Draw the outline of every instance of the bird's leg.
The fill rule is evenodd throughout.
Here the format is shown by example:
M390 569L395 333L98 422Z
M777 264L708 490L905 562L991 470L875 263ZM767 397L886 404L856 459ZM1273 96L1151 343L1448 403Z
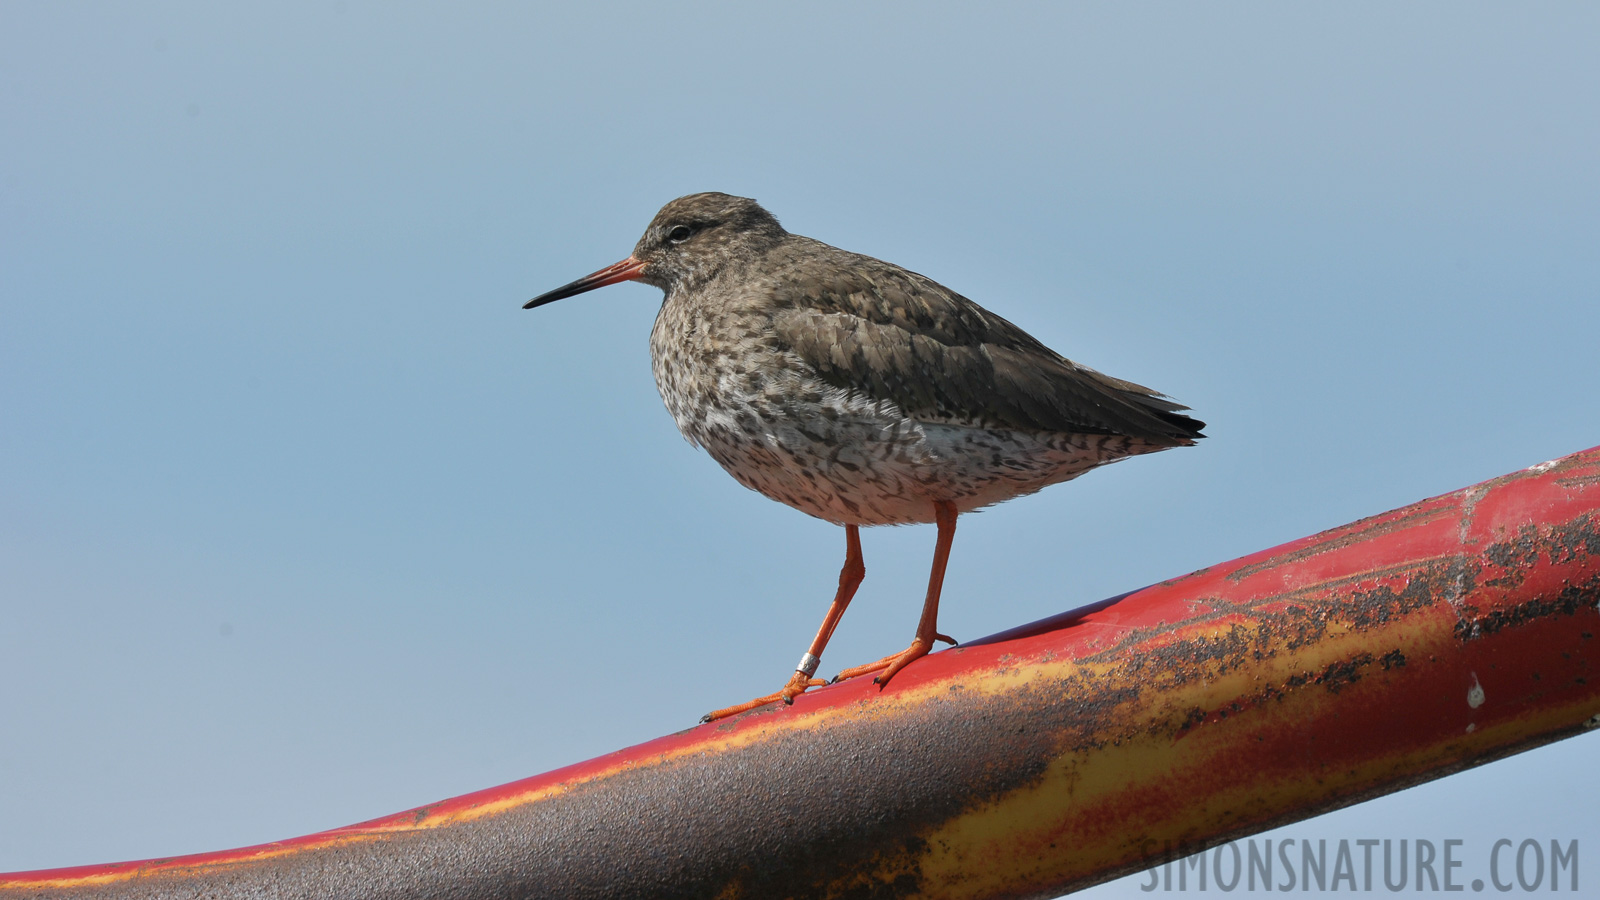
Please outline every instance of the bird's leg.
M840 573L837 593L814 639L796 671L780 691L738 705L717 710L703 717L701 722L708 722L734 715L779 700L787 704L810 687L826 684L826 680L813 678L823 652L841 618L865 575L865 569L857 524L845 525L847 541L847 556Z
M930 652L936 639L955 645L955 640L937 632L937 614L942 585L955 530L958 512L954 504L948 501L935 501L935 519L938 531L934 557L926 599L915 637L911 645L905 650L872 663L843 670L834 680L842 680L874 672L881 673L873 680L881 686L907 665Z

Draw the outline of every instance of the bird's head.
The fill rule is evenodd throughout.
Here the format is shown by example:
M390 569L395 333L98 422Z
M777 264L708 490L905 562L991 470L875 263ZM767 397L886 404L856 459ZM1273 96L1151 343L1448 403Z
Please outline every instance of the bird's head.
M523 308L532 308L622 281L635 280L659 287L666 291L703 284L725 268L759 257L787 235L775 217L751 199L714 192L686 195L668 203L655 215L629 258L532 299Z

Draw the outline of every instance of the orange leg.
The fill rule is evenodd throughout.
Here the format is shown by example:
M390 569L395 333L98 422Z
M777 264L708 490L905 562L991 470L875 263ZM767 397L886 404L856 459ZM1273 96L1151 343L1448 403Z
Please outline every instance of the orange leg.
M893 676L907 665L930 652L935 641L941 640L954 645L956 641L937 632L937 614L942 585L955 530L958 513L954 504L948 501L934 501L937 530L937 542L926 599L914 640L908 649L872 663L847 669L836 676L835 681L856 677L872 672L880 672L873 681L881 685L886 684Z
M737 705L717 710L702 717L702 722L710 722L780 700L787 704L810 687L826 684L825 680L812 677L820 663L820 658L837 625L865 575L865 567L860 543L858 525L846 525L847 555L840 573L837 593L814 639L796 671L780 691Z

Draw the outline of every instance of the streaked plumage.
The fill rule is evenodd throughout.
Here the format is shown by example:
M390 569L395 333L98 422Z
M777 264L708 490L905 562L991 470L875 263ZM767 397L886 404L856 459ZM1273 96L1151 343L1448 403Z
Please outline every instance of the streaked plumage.
M1059 355L1009 322L922 275L788 232L753 200L706 192L673 200L655 216L629 259L530 301L529 308L620 280L641 280L666 291L650 340L655 378L666 406L685 437L702 447L742 484L803 511L854 530L857 526L937 521L943 509L952 533L955 515L1033 492L1124 457L1195 443L1204 424L1182 414L1184 407L1145 387L1102 374ZM832 610L812 654L817 657L837 616ZM886 662L883 680L920 653ZM837 613L849 599L842 576ZM937 609L937 585L930 585L929 607Z

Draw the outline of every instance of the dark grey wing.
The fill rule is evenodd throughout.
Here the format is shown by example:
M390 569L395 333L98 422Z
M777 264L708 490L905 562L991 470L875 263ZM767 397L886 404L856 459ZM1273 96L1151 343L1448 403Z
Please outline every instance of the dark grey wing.
M896 404L910 417L926 421L1069 433L1120 434L1164 444L1187 444L1198 438L1204 424L1177 412L1186 408L1142 386L1110 377L1065 359L1009 322L931 280L883 261L831 249L836 265L806 268L806 278L779 278L774 324L775 336L832 385Z

